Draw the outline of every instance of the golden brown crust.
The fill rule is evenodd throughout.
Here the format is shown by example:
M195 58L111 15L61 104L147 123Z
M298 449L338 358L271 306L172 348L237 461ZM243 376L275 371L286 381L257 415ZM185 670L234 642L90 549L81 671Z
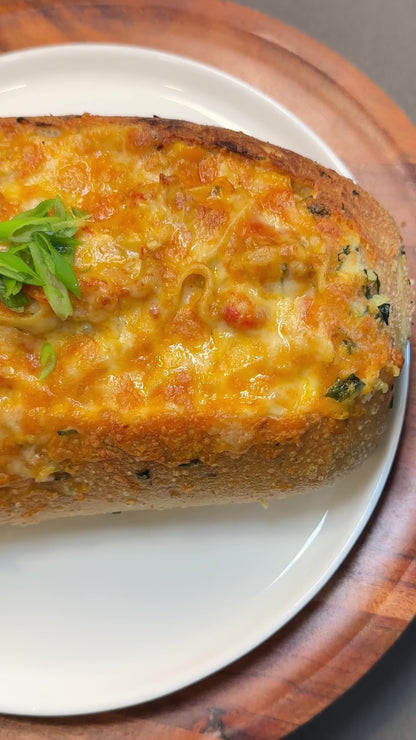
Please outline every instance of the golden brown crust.
M379 391L363 405L358 400L359 414L337 420L315 416L290 429L276 442L276 422L269 418L254 420L256 441L238 454L222 452L211 419L184 414L144 424L118 425L115 418L106 430L108 444L92 429L88 444L76 434L57 438L54 453L63 464L55 479L46 483L22 482L21 487L3 487L0 521L18 523L71 514L111 512L133 508L159 508L240 501L258 501L318 486L361 462L380 437L387 418L391 394ZM385 292L391 297L392 308L388 329L396 357L395 364L400 366L410 328L413 305L413 293L407 273L400 235L396 225L385 209L355 183L297 154L236 132L179 121L158 119L108 118L107 123L135 125L136 144L158 147L177 141L230 151L244 158L268 164L291 177L295 188L311 187L310 213L323 222L336 218L351 222L361 235L367 267L377 271ZM99 118L94 116L17 119L20 126L81 130L93 128ZM2 119L0 129L16 126L16 119ZM383 379L390 388L395 378L387 372ZM181 460L176 459L172 450L181 450ZM173 439L175 443L170 452L169 441Z
M3 489L0 523L27 524L40 520L88 514L102 514L141 509L158 509L219 504L259 502L265 505L270 498L283 498L294 493L303 493L331 482L333 478L362 463L383 434L391 400L391 394L377 394L367 405L367 415L338 422L320 418L300 439L272 446L255 445L242 455L221 454L212 465L193 457L186 463L164 465L152 460L147 461L120 450L114 450L114 456L105 460L68 465L65 473L58 474L55 481L43 484L30 483L15 489Z

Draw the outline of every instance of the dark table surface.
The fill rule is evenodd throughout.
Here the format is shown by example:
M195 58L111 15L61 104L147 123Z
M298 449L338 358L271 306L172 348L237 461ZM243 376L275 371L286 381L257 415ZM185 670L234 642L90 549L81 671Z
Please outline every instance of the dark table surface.
M308 34L345 57L383 89L416 125L416 0L399 0L395 3L388 0L352 0L348 3L343 0L238 0L239 4L259 10L291 25ZM416 740L416 619L400 639L364 678L334 704L301 728L290 735L290 740L391 740Z

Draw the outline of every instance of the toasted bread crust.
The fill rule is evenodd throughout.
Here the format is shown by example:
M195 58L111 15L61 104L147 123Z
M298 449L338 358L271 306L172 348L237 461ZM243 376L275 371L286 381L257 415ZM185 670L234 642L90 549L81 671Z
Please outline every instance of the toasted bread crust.
M1 489L0 522L24 523L60 516L119 511L135 508L152 508L266 500L274 496L283 496L317 487L361 463L378 442L386 424L395 374L385 371L383 379L385 387L363 401L356 399L354 413L338 419L315 415L296 424L283 435L272 417L251 421L250 444L234 453L215 447L212 419L186 412L167 419L154 419L126 430L115 424L105 430L108 441L103 443L103 434L91 432L88 443L74 435L60 440L55 453L66 460L52 481L36 482L29 480ZM236 132L174 120L130 118L106 118L107 124L136 126L139 141L156 149L177 141L231 152L247 160L257 161L289 176L298 187L302 185L313 190L311 210L317 220L341 219L352 223L361 236L368 268L377 272L385 293L392 299L389 326L382 329L390 335L394 365L400 367L410 329L413 306L413 292L407 273L402 242L397 226L386 210L357 184L320 165L297 154ZM95 116L17 119L18 126L92 131L100 118ZM16 125L15 119L3 119L0 123L0 132Z
M27 483L17 489L3 488L0 523L24 524L66 516L113 513L138 509L160 509L221 504L258 502L265 505L270 498L284 498L295 493L305 493L330 482L336 477L362 463L380 439L385 429L392 394L379 394L369 402L366 415L339 422L321 419L311 426L300 438L276 446L254 445L242 455L222 453L212 465L195 458L186 463L166 465L153 460L146 461L120 450L114 450L115 456L102 461L84 462L67 466L67 472L50 483L39 484ZM189 436L180 434L184 444L189 443Z

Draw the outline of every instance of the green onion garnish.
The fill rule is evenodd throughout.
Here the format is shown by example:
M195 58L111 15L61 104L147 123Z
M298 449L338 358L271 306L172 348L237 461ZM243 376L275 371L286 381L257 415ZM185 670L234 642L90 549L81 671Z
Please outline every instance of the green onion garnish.
M52 346L49 342L45 342L42 347L40 358L40 362L42 370L39 376L39 380L43 381L55 368L57 359L55 352Z
M67 210L59 196L41 202L34 208L21 213L8 221L0 222L0 243L8 246L7 251L0 251L0 301L13 311L22 312L29 298L22 291L23 285L34 285L42 288L52 309L59 318L64 320L73 313L69 292L80 299L80 289L73 267L75 249L79 242L75 237L76 233L89 217L87 213L74 208Z

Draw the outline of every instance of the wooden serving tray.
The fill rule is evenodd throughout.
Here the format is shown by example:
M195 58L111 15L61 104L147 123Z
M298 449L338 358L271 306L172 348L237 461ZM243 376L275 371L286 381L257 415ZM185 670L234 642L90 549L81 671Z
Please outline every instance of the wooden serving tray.
M408 411L402 439L392 473L376 511L356 546L330 583L288 625L247 656L193 686L162 699L128 709L83 717L47 719L0 717L0 736L9 738L76 738L104 740L116 737L167 740L194 740L208 736L261 740L281 738L319 712L356 682L393 643L416 614L416 501L414 477L416 473L416 370L413 344ZM42 45L72 42L120 42L166 50L206 62L251 83L286 106L313 129L337 153L365 188L372 192L395 217L403 233L411 274L416 276L416 129L390 99L349 63L302 33L259 13L219 0L73 0L3 0L0 7L0 51L6 51Z

